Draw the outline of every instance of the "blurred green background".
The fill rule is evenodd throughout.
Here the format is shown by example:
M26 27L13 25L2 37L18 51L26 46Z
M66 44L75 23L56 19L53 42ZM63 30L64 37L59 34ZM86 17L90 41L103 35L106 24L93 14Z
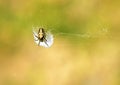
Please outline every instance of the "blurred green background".
M0 85L120 85L120 0L0 0ZM32 31L32 26L42 26L49 30L54 29L53 33L54 37L54 43L52 47L48 48L38 47L34 42ZM68 35L62 35L56 36L60 33L68 33ZM82 36L77 36L73 34L79 34Z

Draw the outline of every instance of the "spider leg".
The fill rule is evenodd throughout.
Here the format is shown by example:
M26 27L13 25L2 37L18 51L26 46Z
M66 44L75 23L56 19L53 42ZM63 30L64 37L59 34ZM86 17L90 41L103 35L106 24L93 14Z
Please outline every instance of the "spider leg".
M49 47L49 46L46 41L44 41L47 46Z
M37 40L35 39L33 40L38 41L38 38Z
M49 47L48 43L47 42L46 38L44 38L44 40L45 44Z
M38 41L39 40L37 35L34 34L34 37L38 38L36 39L34 38L35 41Z
M40 44L40 39L38 45L39 47Z
M38 38L38 36L34 34L35 37Z
M38 41L38 36L37 37L34 33L34 37L36 37L37 39L34 38L35 41Z

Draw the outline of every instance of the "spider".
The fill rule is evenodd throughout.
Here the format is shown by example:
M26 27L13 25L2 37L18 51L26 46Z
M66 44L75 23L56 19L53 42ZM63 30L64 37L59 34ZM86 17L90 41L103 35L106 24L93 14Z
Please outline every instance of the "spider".
M39 41L38 46L40 45L40 42L45 42L46 45L49 46L47 43L47 40L46 40L46 33L45 30L43 28L39 28L37 35L34 36L38 39L34 41ZM38 36L37 36L38 35Z
M53 35L49 32L47 32L43 29L45 28L39 27L38 31L36 32L34 29L33 32L34 39L38 46L49 47L53 44Z

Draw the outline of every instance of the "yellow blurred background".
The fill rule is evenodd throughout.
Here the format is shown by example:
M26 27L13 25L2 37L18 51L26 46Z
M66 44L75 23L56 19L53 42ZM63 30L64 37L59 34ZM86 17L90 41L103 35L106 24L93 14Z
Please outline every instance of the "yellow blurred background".
M0 0L0 85L120 85L120 0ZM48 48L41 47L37 46L34 42L32 31L32 25L37 26L43 26L49 30L54 28L58 32L53 32L54 38L54 43L52 47ZM60 33L67 33L70 35L63 35L55 36ZM73 34L81 34L81 36L76 36Z

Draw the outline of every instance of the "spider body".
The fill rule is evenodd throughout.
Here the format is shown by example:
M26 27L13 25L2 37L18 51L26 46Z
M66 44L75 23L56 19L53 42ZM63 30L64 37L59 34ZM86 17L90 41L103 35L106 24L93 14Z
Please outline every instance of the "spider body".
M51 46L53 43L53 35L49 32L51 31L45 31L44 28L40 27L39 28L35 30L33 27L33 34L35 42L38 46L40 46L47 47L47 48L51 47Z
M45 30L43 28L39 28L38 33L38 37L37 35L38 41L39 39L42 43L43 42L46 36Z
M34 36L38 39L35 41L39 41L38 46L40 43L41 42L45 42L46 45L49 45L47 43L45 30L43 28L39 28L38 32L38 36Z

